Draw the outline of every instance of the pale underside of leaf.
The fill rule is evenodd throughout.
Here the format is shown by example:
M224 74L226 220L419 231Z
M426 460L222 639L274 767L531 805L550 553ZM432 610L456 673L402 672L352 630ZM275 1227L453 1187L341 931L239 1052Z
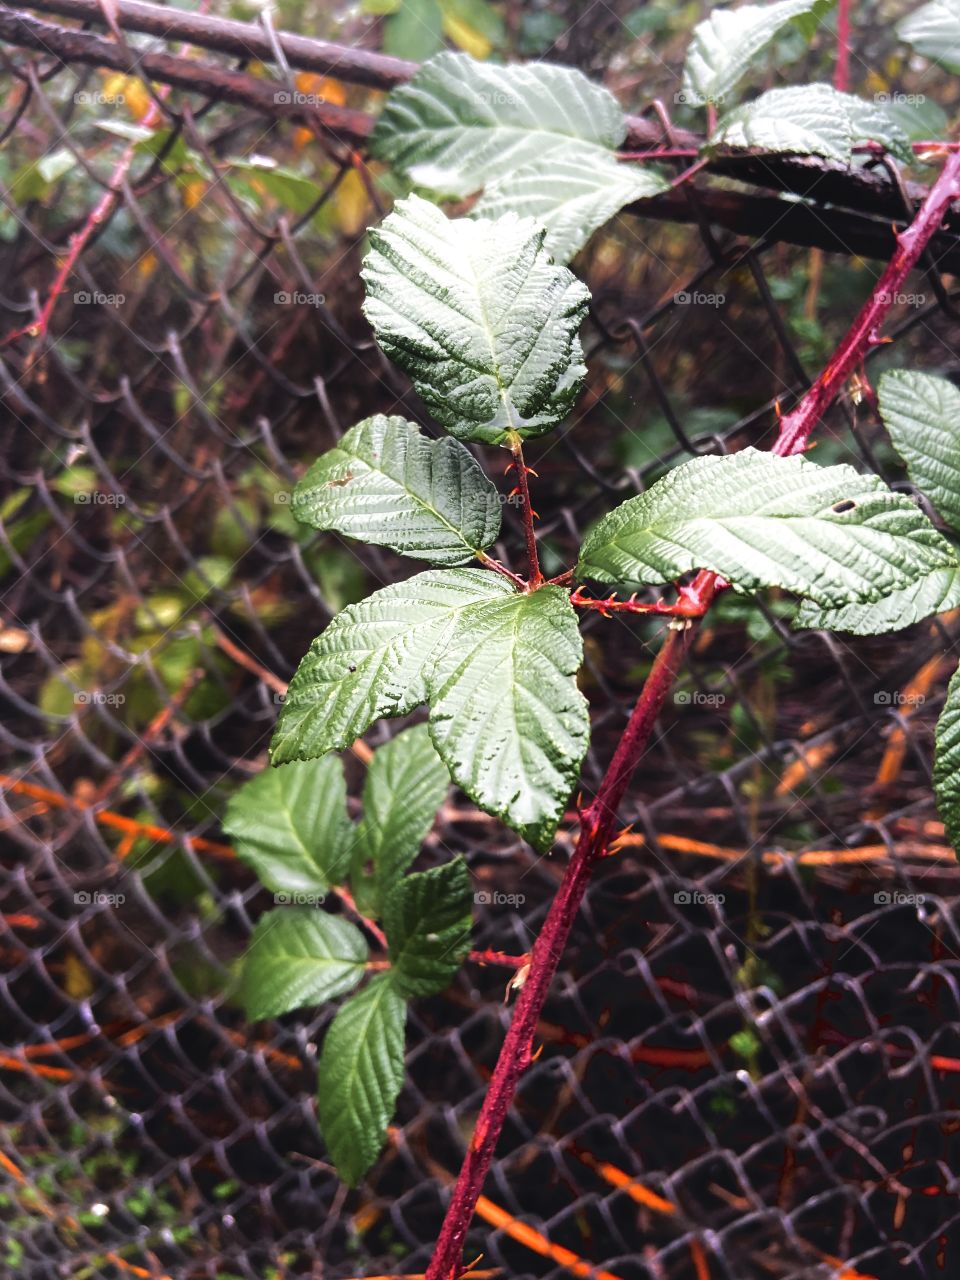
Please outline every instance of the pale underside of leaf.
M783 28L801 15L826 12L832 5L821 0L781 0L771 5L748 5L737 8L714 8L707 19L695 27L687 53L683 75L683 91L687 101L722 103L730 94L756 56L769 46Z
M885 373L878 384L878 398L881 417L895 447L906 463L911 482L927 497L943 520L956 530L960 530L960 390L946 378L915 371L898 370Z
M902 20L896 28L898 36L923 56L937 63L946 70L955 73L960 73L960 0L932 0Z
M677 468L646 493L629 500L600 521L584 542L576 576L619 585L644 585L669 581L690 570L704 568L719 573L737 589L748 592L776 584L828 608L876 598L907 586L933 569L953 566L956 555L911 498L893 493L876 477L862 476L847 466L821 468L802 458L777 458L750 448L732 456L699 458Z
M320 891L343 877L349 863L346 848L351 827L346 809L346 786L341 761L332 755L280 771L266 769L231 796L223 822L224 831L233 839L238 856L253 867L262 883L274 892Z
M957 670L949 683L946 700L936 728L935 739L936 743L933 776L934 787L938 810L945 827L947 837L955 852L960 844L960 670Z
M561 154L541 159L490 181L472 212L472 216L490 219L500 217L511 211L532 219L546 228L545 248L556 262L567 262L587 241L591 234L627 204L657 195L669 188L669 184L660 174L638 165L618 162L610 152L589 144L570 144Z
M500 530L501 508L498 492L465 447L451 439L431 440L407 419L377 415L354 426L334 448L316 461L295 489L292 507L296 518L319 529L333 529L349 537L389 547L401 553L442 565L466 564L495 540Z
M437 649L442 649L458 614L470 605L515 594L511 582L484 569L431 570L377 592L340 613L312 645L291 681L271 747L273 764L306 759L348 747L375 719L406 714L426 700L425 673L432 667Z
M582 661L582 645L575 615L565 590L547 585L529 594L521 594L465 610L459 617L429 679L430 731L454 779L481 808L496 814L537 848L548 848L576 780L589 738L589 717L585 700L574 679Z
M395 883L413 861L432 826L449 787L449 772L433 746L427 726L419 725L404 731L376 751L367 772L363 794L363 816L358 826L354 854L354 872L351 879L354 894L363 909L363 898L377 915ZM363 869L369 862L374 868L369 884L363 880Z
M903 629L931 616L960 607L960 564L953 567L932 570L917 581L875 601L859 602L832 609L822 609L808 601L802 602L793 622L794 628L826 630L858 635L885 634Z
M851 163L855 144L875 141L903 159L911 159L909 143L892 117L882 106L838 91L827 84L816 84L770 90L754 100L735 109L721 119L710 141L709 146L822 156L844 163Z
M543 63L506 67L477 62L463 54L441 53L424 65L409 83L392 91L370 139L371 154L409 176L416 184L443 195L462 197L478 190L492 178L564 152L573 139L610 150L620 145L626 130L623 112L612 95L574 69Z
M413 195L398 206L370 236L371 245L362 273L368 295L363 308L385 352L405 370L439 422L458 438L501 444L512 430L523 436L539 435L557 423L570 411L585 374L578 332L589 302L589 291L564 267L553 264L543 247L544 230L531 221L509 214L495 221L447 218L437 207Z
M258 922L244 960L243 990L246 1012L250 1020L273 1017L297 1008L318 1005L352 989L364 976L368 950L360 930L350 923L316 908L284 906L266 913Z
M395 989L389 974L377 975L367 987L342 1007L327 1032L318 1069L318 1115L322 1136L339 1173L349 1185L355 1185L375 1161L383 1145L403 1079L404 1053L405 1002Z

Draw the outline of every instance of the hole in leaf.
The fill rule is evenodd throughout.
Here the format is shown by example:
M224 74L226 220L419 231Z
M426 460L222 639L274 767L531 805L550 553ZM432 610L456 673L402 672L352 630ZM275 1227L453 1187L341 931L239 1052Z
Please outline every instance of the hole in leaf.
M331 488L336 487L342 487L348 484L354 478L352 472L347 472L341 479L332 479L328 481L325 487Z
M833 505L832 509L835 514L842 514L855 509L857 504L854 500L843 500Z

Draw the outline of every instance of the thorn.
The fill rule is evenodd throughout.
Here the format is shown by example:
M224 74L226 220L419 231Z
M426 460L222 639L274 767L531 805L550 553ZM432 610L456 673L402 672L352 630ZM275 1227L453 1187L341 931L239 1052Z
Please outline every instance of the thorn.
M776 416L779 422L783 417L781 404L779 398L777 398L774 403L774 407Z
M527 474L532 475L539 480L539 474L536 470L529 466L525 466L525 470Z
M530 1057L530 1063L531 1065L538 1060L544 1049L544 1042L541 1043Z
M540 519L538 512L531 506L529 509L534 519Z

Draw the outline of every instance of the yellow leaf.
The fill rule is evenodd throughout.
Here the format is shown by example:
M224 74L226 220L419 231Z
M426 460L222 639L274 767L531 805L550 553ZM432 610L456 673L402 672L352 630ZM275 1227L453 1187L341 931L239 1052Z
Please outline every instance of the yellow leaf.
M159 262L157 255L151 251L147 251L141 256L136 265L137 274L143 279L148 279L154 274Z
M206 192L206 183L204 179L197 177L182 184L182 196L185 209L191 210L199 204Z
M343 106L346 101L346 93L343 85L335 80L309 72L300 72L295 78L295 85L299 92L316 96L318 101Z
M91 974L87 968L75 953L69 952L65 956L64 973L64 990L67 996L74 1000L84 1000L93 994L95 987Z
M444 13L442 23L443 31L452 42L472 57L478 60L486 59L492 50L492 44L486 37L459 18L449 13Z
M361 177L354 168L347 172L337 188L335 196L335 207L338 223L342 231L349 235L358 234L366 224L370 208L369 198Z

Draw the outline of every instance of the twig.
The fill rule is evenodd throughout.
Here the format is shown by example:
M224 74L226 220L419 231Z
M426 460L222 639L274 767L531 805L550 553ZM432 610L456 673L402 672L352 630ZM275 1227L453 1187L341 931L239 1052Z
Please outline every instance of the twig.
M458 1280L462 1273L462 1247L520 1078L532 1061L532 1047L536 1026L595 863L605 855L615 831L617 811L629 781L647 745L657 719L697 629L693 620L676 621L661 647L594 800L583 811L579 840L532 950L530 968L496 1064L445 1218L426 1280ZM830 364L791 415L782 420L774 452L781 456L803 452L820 415L862 357L893 302L893 296L932 237L953 200L960 194L960 154L950 156L912 226L899 235L897 252ZM706 609L723 584L714 573L701 572L689 589L690 596Z

